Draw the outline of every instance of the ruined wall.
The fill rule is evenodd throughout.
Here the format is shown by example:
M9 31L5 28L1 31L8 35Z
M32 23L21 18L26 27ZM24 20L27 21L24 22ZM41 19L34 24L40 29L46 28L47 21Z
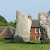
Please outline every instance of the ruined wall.
M16 20L17 22L16 27L16 31L14 36L16 41L24 41L25 42L30 41L30 32L32 20L31 18L33 18L31 16L27 16L21 11L16 11Z

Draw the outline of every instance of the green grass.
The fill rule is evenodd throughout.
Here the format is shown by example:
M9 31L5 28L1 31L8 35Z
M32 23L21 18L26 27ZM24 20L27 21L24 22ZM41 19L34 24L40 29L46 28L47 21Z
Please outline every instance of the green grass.
M0 50L50 50L50 44L34 44L22 43L8 43L0 42Z

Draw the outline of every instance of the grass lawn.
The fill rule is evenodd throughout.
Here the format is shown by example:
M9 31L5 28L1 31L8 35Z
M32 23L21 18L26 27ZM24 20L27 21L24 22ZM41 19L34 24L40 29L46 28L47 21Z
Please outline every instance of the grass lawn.
M8 43L0 42L0 50L50 50L50 44L31 44L19 43Z

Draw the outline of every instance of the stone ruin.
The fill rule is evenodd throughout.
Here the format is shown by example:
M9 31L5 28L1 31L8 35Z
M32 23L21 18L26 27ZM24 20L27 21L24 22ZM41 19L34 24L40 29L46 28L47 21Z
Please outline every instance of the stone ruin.
M40 28L42 35L43 39L47 39L46 38L50 39L50 18L49 18L47 13L44 13L42 12L38 14L39 24L40 22Z
M32 19L31 15L28 16L26 15L21 11L16 11L16 20L17 24L16 25L16 29L14 37L14 41L19 42L26 42L30 41L30 31L31 27Z

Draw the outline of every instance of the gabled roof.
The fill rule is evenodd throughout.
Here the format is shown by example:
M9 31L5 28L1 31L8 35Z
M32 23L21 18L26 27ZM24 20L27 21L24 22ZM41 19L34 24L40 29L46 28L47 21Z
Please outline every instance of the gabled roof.
M41 27L39 25L39 21L37 20L32 20L32 26L30 27Z

